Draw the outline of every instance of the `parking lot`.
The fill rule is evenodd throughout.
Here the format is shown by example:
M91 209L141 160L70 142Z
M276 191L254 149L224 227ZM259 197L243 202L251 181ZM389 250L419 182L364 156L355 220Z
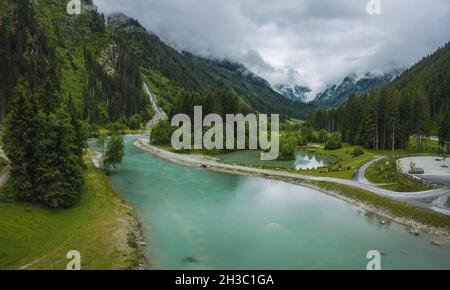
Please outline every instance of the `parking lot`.
M417 175L417 176L433 183L438 184L446 185L450 186L450 159L449 157L444 164L449 167L446 168L442 167L444 163L441 158L436 156L419 156L415 157L408 157L400 159L400 165L403 172L407 174L410 169L411 162L414 162L416 168L420 168L424 169L424 175ZM442 161L437 161L437 159L441 160Z

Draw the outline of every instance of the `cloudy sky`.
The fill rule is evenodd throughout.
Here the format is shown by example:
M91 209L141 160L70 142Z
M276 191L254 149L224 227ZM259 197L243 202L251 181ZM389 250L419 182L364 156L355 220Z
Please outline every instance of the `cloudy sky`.
M367 72L380 73L397 68L408 67L450 40L450 0L249 0L94 0L95 4L105 13L122 12L136 19L148 29L160 36L162 40L180 50L185 50L200 56L220 59L225 58L240 62L272 83L300 84L309 86L315 93L328 85L341 80L350 73L362 74ZM370 15L367 11L368 1L380 1L382 15Z

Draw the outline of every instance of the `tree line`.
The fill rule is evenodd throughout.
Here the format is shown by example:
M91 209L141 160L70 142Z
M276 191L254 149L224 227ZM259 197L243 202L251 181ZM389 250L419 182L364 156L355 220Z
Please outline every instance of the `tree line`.
M44 203L51 207L70 207L80 198L83 182L82 171L83 167L82 158L85 139L79 118L70 96L62 96L60 92L60 83L59 62L53 49L49 47L45 32L37 24L33 1L19 0L13 3L10 17L3 17L0 27L0 46L3 65L0 69L2 80L2 110L5 116L4 143L4 150L11 162L11 177L9 181L11 191L17 199L37 203Z
M142 88L142 81L139 69L122 44L118 49L117 63L115 64L115 73L112 75L106 72L103 66L99 64L96 58L90 50L86 49L84 53L86 70L88 75L88 81L84 91L84 102L83 117L91 123L103 125L113 122L121 121L126 124L132 118L138 118L142 120L146 120L150 119L149 101Z
M189 90L179 90L174 98L174 105L170 107L168 113L170 119L177 114L185 114L191 117L192 121L194 118L194 106L201 106L203 109L203 115L205 116L209 114L219 114L224 120L227 114L245 113L247 111L241 109L239 97L231 91L221 90L216 90L205 93ZM156 145L171 145L171 137L176 128L171 126L170 121L166 120L156 125L152 130L151 139L152 143Z

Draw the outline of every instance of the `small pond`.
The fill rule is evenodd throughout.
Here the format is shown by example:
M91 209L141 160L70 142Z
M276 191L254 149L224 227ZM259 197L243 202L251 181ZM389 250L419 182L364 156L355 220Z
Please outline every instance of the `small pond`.
M296 157L296 160L288 161L264 161L260 160L260 152L255 150L239 151L231 153L220 155L219 157L223 163L244 165L258 167L268 167L275 168L294 169L301 170L321 168L322 167L326 167L330 164L339 161L336 157L332 156L318 155L313 154L309 152L305 149L298 149Z

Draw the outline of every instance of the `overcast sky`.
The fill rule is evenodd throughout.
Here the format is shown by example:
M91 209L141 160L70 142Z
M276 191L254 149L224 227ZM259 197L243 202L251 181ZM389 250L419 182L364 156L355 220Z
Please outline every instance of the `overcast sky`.
M226 58L243 63L253 71L265 78L273 84L282 83L308 85L315 93L330 84L341 80L350 73L362 74L368 72L378 73L402 67L408 67L450 40L450 0L380 0L382 15L370 15L367 11L368 0L127 0L94 0L95 4L105 13L122 12L136 19L148 29L160 36L162 40L180 50L185 50L200 56L219 59Z

